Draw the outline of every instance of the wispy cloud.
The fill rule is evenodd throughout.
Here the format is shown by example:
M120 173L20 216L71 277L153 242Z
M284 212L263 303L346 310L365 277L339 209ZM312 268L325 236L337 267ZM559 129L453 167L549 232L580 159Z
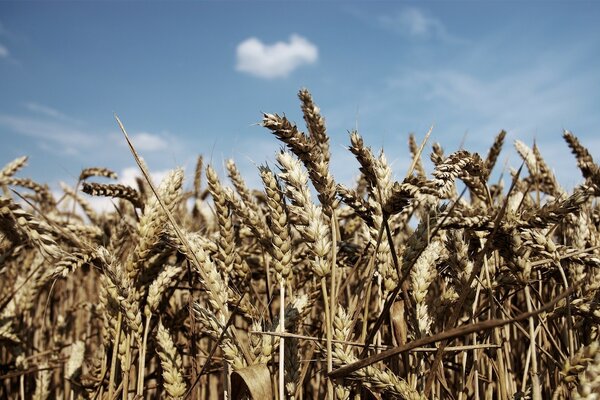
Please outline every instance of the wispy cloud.
M2 37L2 42L0 42L0 60L5 60L10 63L15 64L19 64L18 60L14 58L14 56L9 49L9 47L6 42L10 43L14 41L15 38L18 38L13 33L8 31L0 21L0 37Z
M598 82L597 78L582 76L568 80L560 79L564 72L550 70L544 65L532 65L529 69L495 77L480 77L456 70L448 69L419 70L405 71L400 78L390 81L391 88L412 92L424 108L437 112L440 118L462 122L467 130L470 124L481 132L489 132L502 128L514 130L520 135L530 135L537 130L555 124L555 129L561 129L563 124L568 123L586 108L586 98L577 95L585 92L590 80Z
M0 114L0 125L15 133L31 137L39 140L37 144L45 149L60 153L74 154L79 152L78 150L84 148L91 148L98 143L98 138L91 134L69 125L55 121L33 117L28 117Z
M0 58L8 58L10 54L8 49L4 45L0 44Z
M27 102L23 104L23 107L32 112L37 114L59 120L77 123L80 121L70 117L59 111L54 108L41 104L34 102Z
M290 38L289 42L284 42L280 41L273 44L266 44L254 37L249 38L240 43L237 47L237 61L236 70L264 79L285 78L296 69L304 65L314 64L318 58L318 50L317 46L299 35L293 34Z
M389 15L382 15L378 17L378 21L381 26L386 29L405 36L416 38L435 38L447 41L460 41L456 37L450 34L441 20L416 7L407 7Z

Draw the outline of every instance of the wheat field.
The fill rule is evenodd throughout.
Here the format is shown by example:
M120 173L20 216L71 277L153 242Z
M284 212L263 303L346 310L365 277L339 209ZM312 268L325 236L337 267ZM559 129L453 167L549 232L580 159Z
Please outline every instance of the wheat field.
M222 399L600 399L600 209L595 199L600 195L600 169L584 145L568 130L563 135L584 178L570 193L563 189L537 147L513 143L523 162L504 172L502 181L491 176L504 144L505 132L499 132L485 156L463 150L446 154L441 146L409 135L410 169L393 173L383 151L373 151L356 131L350 132L348 148L360 165L354 187L338 184L330 170L330 150L325 121L307 89L298 93L306 127L305 133L283 115L263 114L262 126L285 146L270 164L258 168L263 187L250 189L232 159L221 165L206 165L199 156L194 174L185 185L182 169L175 168L160 182L152 182L149 171L118 121L143 176L134 187L113 183L118 176L106 167L85 168L71 187L64 185L59 197L46 186L25 177L26 156L8 162L0 172L0 398L41 399ZM90 205L89 196L111 197L114 207L102 213ZM422 158L429 155L434 171L426 172Z

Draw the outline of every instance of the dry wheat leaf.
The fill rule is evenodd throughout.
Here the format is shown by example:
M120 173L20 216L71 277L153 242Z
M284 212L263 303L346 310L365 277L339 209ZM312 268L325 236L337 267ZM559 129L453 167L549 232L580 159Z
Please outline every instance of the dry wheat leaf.
M274 397L271 386L271 375L268 367L264 364L258 364L238 370L232 373L231 377L232 391L232 399L235 400L241 399L248 395L253 399L261 400L274 399Z

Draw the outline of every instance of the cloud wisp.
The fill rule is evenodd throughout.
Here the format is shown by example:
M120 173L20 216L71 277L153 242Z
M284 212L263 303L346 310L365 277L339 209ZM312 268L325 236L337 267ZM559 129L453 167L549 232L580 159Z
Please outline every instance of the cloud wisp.
M8 58L10 54L9 51L5 45L0 44L0 59L3 58Z
M54 108L35 102L27 102L23 104L24 108L31 112L47 117L58 120L75 123L80 123L80 121L70 117L59 111Z
M264 79L269 79L284 78L290 75L293 71L302 66L313 64L318 60L318 47L300 35L292 34L288 42L279 41L273 44L266 44L257 38L253 37L247 39L241 42L237 47L236 53L237 59L236 70L245 73Z
M39 140L38 144L46 149L53 149L58 153L77 154L81 148L89 149L96 145L98 141L96 137L72 126L69 126L60 122L32 117L26 117L4 114L0 114L0 125L17 134L28 136Z
M115 146L121 149L127 149L126 145L121 134L114 132L102 132L97 129L86 129L85 123L61 112L52 107L33 102L28 102L21 105L30 112L26 115L0 114L0 126L3 130L16 135L26 136L34 139L36 144L42 151L58 155L67 155L85 158L91 154L110 154L114 153ZM177 138L165 133L160 135L142 131L130 134L130 136L138 151L156 154L161 150L179 148Z
M387 15L382 15L378 17L378 21L381 27L390 31L409 37L423 39L434 38L442 40L446 42L458 42L459 39L450 34L440 19L426 13L421 9L414 7L406 7L393 14Z

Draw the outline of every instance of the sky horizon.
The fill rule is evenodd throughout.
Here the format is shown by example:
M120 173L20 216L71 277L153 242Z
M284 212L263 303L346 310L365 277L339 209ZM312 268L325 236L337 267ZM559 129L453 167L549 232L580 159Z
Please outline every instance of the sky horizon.
M198 154L223 174L225 160L233 157L251 187L259 188L258 164L275 165L275 153L282 145L260 125L262 112L285 114L304 131L297 92L308 87L325 118L331 139L333 176L339 181L351 185L359 166L347 149L349 131L356 128L375 152L383 147L397 179L402 179L411 160L406 142L411 131L420 141L433 124L430 144L440 142L448 154L461 146L484 156L500 129L509 132L496 172L506 163L517 169L520 163L511 146L516 138L531 146L535 140L560 183L569 188L583 180L561 135L565 128L577 135L594 156L600 157L600 139L593 130L600 127L600 95L593 89L600 87L600 6L593 2L503 2L481 1L449 2L117 2L0 2L0 165L4 165L19 156L29 155L29 165L17 175L57 187L61 180L73 186L82 167L103 166L114 170L130 183L137 168L113 117L117 113L151 170L158 174L183 165L189 186Z

